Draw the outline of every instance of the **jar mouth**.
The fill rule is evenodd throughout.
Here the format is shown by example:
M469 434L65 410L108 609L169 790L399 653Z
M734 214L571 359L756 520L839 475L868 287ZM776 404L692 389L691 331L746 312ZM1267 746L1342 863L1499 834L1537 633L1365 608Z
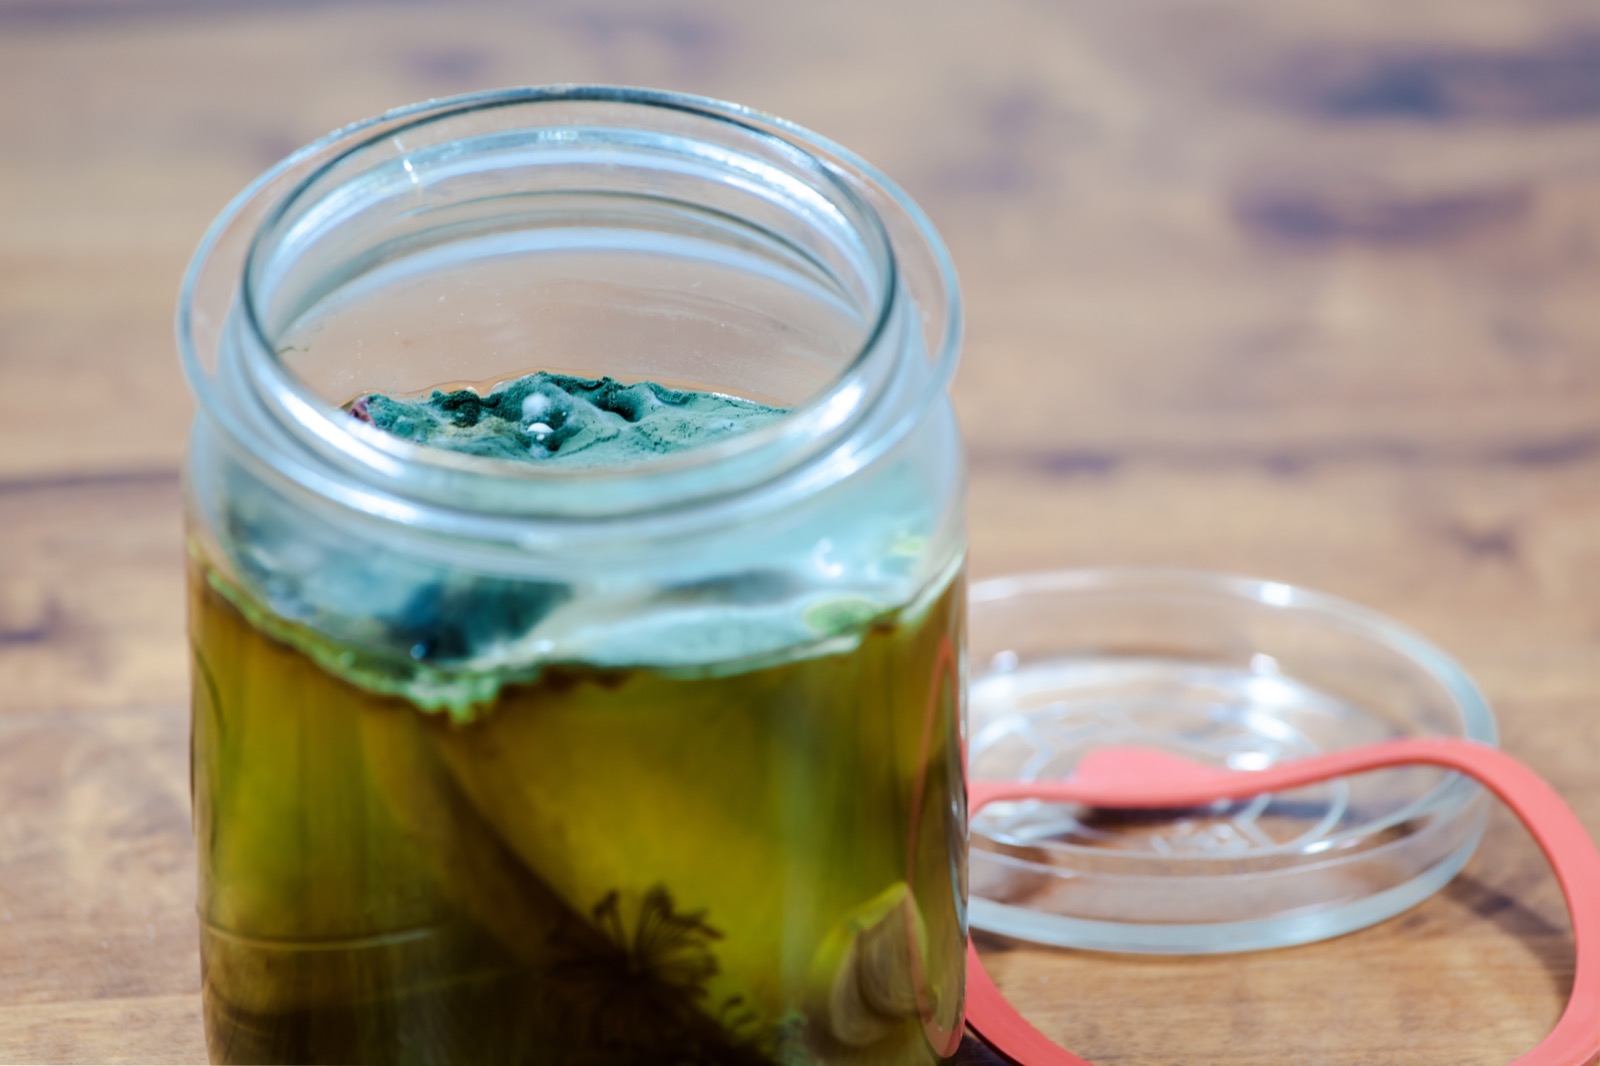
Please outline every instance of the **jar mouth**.
M946 389L957 359L961 317L954 270L945 247L924 214L899 188L853 153L786 121L734 104L694 96L628 87L559 86L492 91L408 106L334 132L289 156L246 188L212 224L185 275L176 326L185 371L202 409L243 446L255 466L366 511L433 509L521 518L592 519L680 509L738 493L830 458L857 469L899 440ZM272 273L275 242L302 239L339 186L340 174L369 153L380 152L414 174L407 140L435 135L448 124L544 104L638 109L661 120L725 128L771 156L775 167L751 180L785 179L817 211L844 211L872 261L877 283L860 345L826 384L769 425L634 466L570 469L461 454L405 440L354 419L285 364L276 350L262 294L283 277ZM898 401L890 418L875 409L893 383L894 361L874 355L895 342L897 333L917 332L929 367L912 398ZM519 128L562 148L575 136L571 123ZM292 447L260 449L241 439L256 431L289 440ZM250 418L219 417L242 391L256 409ZM230 368L220 354L225 331L241 355ZM870 414L875 426L868 440L851 433ZM820 192L779 171L779 163L814 181ZM447 138L426 147L448 152L457 142Z

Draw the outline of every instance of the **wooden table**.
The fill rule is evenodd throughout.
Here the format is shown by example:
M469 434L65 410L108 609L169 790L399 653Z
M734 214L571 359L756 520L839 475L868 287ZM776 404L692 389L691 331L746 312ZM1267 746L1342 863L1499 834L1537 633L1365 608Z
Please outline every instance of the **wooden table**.
M1589 0L1207 0L989 0L826 0L780 5L691 0L335 4L309 0L0 0L0 1060L202 1061L186 765L186 670L180 594L179 466L189 412L169 328L179 273L208 219L255 173L323 130L404 101L509 83L636 82L736 99L780 113L855 147L901 181L941 225L962 273L970 325L956 392L971 450L973 571L1157 562L1240 571L1323 588L1393 614L1441 643L1477 677L1499 712L1505 747L1549 777L1600 835L1600 95L1600 14ZM1571 948L1559 896L1537 853L1510 817L1496 816L1480 855L1449 889L1399 918L1328 944L1256 955L1192 960L1110 957L988 944L996 979L1051 1034L1104 1066L1168 1063L1503 1063L1547 1031L1571 983Z

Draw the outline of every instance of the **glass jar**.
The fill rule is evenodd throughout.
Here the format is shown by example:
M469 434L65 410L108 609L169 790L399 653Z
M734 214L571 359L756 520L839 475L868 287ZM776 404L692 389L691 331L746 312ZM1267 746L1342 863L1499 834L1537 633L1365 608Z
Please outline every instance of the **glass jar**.
M953 272L939 239L917 207L865 162L802 129L734 105L643 90L578 87L499 92L419 105L353 126L297 152L244 191L211 228L185 281L178 333L198 408L188 459L189 616L193 663L193 788L207 1041L215 1062L928 1063L950 1056L961 1031L966 923L963 759L963 464L947 388L960 324ZM492 385L537 369L717 392L787 409L770 424L686 451L609 466L566 468L449 452L387 434L350 414L361 396Z

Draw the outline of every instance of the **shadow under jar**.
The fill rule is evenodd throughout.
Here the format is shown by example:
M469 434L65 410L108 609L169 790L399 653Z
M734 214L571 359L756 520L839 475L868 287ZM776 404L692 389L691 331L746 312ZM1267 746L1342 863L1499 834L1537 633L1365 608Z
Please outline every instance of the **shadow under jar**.
M186 280L178 331L198 407L188 465L194 800L207 1041L215 1062L933 1063L952 1054L962 1023L966 834L962 769L963 467L946 388L957 351L958 301L946 252L919 210L865 162L803 130L730 104L638 90L567 88L487 94L407 108L339 132L291 157L246 189L211 229ZM362 397L472 388L481 394L536 370L723 394L783 409L781 418L698 447L626 462L567 466L461 454L390 435L349 413Z

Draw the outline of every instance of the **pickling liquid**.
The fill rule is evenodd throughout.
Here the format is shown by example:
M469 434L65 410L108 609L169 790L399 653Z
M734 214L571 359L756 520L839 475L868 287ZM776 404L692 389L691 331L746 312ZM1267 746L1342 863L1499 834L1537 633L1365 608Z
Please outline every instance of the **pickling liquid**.
M960 729L961 577L917 605L774 663L689 670L551 665L464 720L353 684L301 650L280 638L294 624L274 620L198 560L191 569L190 619L194 677L192 779L200 873L204 1013L214 1062L536 1063L545 1066L798 1063L915 1064L944 1061L960 1032L965 938L965 818Z

